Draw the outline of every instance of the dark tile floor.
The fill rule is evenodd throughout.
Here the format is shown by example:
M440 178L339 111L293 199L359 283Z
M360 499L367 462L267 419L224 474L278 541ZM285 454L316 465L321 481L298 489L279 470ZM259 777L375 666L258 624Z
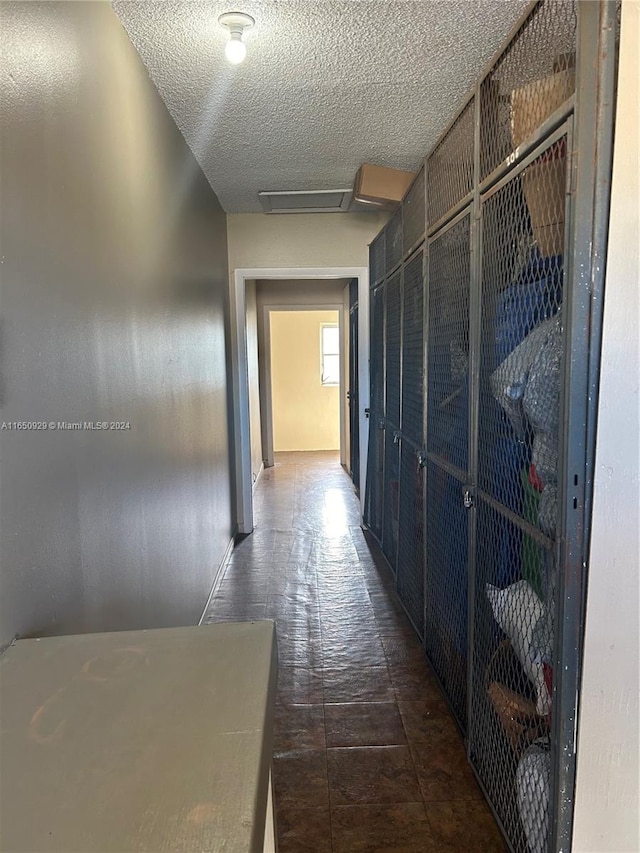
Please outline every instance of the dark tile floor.
M277 627L279 671L274 752L274 776L279 853L376 853L463 853L502 853L506 849L467 763L463 744L417 639L393 591L393 579L375 544L360 529L359 503L335 453L277 453L275 467L264 472L255 495L255 532L235 547L205 621L275 619Z

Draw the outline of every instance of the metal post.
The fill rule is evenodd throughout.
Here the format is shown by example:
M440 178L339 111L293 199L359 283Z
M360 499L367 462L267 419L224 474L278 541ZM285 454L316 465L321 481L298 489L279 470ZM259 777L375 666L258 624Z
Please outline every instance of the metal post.
M554 701L553 738L557 759L551 771L551 852L571 849L578 713L591 504L591 473L593 469L601 331L601 318L606 247L613 126L615 70L615 3L606 0L601 3L578 3L578 29L576 79L576 110L571 179L572 213L570 229L565 314L566 345L560 459L560 491L559 581L556 606L556 659L554 669Z
M477 80L475 87L474 108L474 150L473 199L471 211L471 243L469 321L469 388L468 479L470 485L477 486L478 454L479 371L480 363L482 262L481 239L481 214L479 189L480 179L480 141L481 81ZM475 603L476 542L477 506L469 509L468 532L468 565L467 608L468 612L467 645L467 752L470 757L470 732L472 715L474 683L473 674Z
M429 243L425 236L423 257L423 407L422 448L426 454L427 428L428 394L428 306L429 292L428 288L429 264ZM427 612L429 588L428 583L427 510L429 468L425 463L423 479L423 575L424 601L424 611L423 618L424 630L423 647L426 651L428 625L427 620ZM427 159L425 163L425 193L424 197L425 213L425 235L427 230L428 216L428 174L429 164Z

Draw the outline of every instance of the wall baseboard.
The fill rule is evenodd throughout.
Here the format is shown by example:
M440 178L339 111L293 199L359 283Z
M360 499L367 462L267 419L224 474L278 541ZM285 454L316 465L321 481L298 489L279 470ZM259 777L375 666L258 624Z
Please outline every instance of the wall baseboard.
M232 537L228 544L222 559L217 569L208 598L198 623L199 627L202 624L208 610L211 602L218 590L223 579L229 559L233 550L236 538Z
M252 485L252 489L254 492L256 488L264 471L265 467L265 465L264 460L261 464L261 465L255 480Z

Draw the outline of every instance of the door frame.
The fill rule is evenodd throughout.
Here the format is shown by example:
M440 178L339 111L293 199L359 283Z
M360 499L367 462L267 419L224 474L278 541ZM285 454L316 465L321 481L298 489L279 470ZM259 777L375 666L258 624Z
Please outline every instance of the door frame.
M357 345L360 319L359 303L357 299L352 306L351 301L351 282L345 289L346 296L345 305L345 373L346 377L345 384L348 388L349 394L347 409L347 431L348 441L345 449L347 454L347 467L358 496L361 490L359 455L359 418L353 418L354 384L356 389L355 400L359 406L358 359ZM352 315L356 311L356 316L354 326L356 334L352 335ZM352 349L354 343L351 337L355 338L355 348ZM357 438L353 443L354 433Z
M368 441L368 422L365 412L369 405L369 331L368 327L369 275L368 267L285 267L281 268L238 268L233 271L230 282L232 405L234 429L233 443L236 502L237 529L239 534L250 534L254 528L251 466L249 396L246 321L246 281L261 279L333 279L358 278L359 326L359 375L360 473L361 481L366 468L366 457ZM361 488L361 511L364 492Z

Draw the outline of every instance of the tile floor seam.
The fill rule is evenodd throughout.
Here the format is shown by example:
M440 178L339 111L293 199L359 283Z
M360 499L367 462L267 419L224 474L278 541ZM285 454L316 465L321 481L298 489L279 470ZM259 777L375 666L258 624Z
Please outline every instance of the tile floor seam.
M411 746L408 729L405 719L401 714L402 723L409 746L409 751L416 776L421 794L421 798L425 811L426 818L432 832L433 834L433 828L430 822L427 807L427 802L426 800L423 786L420 781L420 776L418 772L418 767L414 755L414 751Z

